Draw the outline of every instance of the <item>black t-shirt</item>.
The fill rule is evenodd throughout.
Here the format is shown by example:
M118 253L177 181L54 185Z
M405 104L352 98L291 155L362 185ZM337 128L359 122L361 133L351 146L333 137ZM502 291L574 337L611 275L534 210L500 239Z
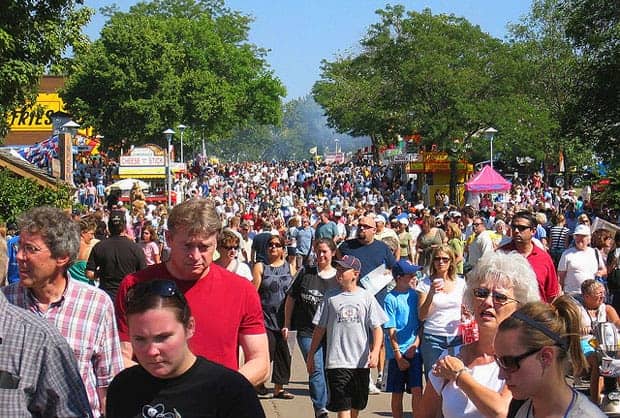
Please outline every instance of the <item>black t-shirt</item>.
M297 330L298 335L307 336L312 336L314 328L312 321L319 305L322 301L327 290L339 287L335 279L335 274L332 278L324 279L318 276L318 272L316 267L308 267L299 272L288 293L292 297L295 302L294 308L291 319L291 328Z
M175 378L167 379L155 378L139 365L126 369L117 375L108 388L106 418L180 417L185 418L265 418L264 412L253 387L241 374L198 356L196 362L187 372Z
M124 236L112 236L107 239L101 241L94 246L91 252L85 269L95 271L100 280L100 288L108 293L114 301L121 280L128 274L144 269L146 265L145 255L141 248L135 242Z

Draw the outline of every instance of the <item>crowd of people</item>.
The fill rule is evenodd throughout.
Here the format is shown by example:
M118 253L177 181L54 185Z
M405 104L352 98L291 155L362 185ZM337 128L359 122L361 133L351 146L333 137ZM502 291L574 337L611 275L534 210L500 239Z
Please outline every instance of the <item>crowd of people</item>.
M26 393L12 404L13 415L118 417L174 415L197 416L206 409L216 417L265 416L257 397L290 400L295 396L286 390L291 370L290 340L295 339L307 363L310 395L316 416L356 417L372 393L390 392L393 417L404 416L404 394L409 392L415 416L473 417L492 416L603 416L598 407L601 394L596 361L583 343L595 333L592 317L618 322L620 286L613 278L617 276L620 233L614 231L614 213L605 207L596 212L590 204L591 195L548 188L538 176L515 186L505 199L483 196L457 208L444 194L431 202L427 191L401 173L401 167L349 164L338 166L307 162L299 163L193 164L194 177L177 180L176 187L185 200L171 208L147 203L139 186L132 190L130 201L123 205L114 193L86 201L85 210L68 213L48 207L30 209L8 233L3 258L7 279L0 302L5 329L35 320L10 306L22 307L42 319L37 336L26 335L34 344L43 337L56 347L52 354L40 349L38 362L67 363L61 370L21 370L18 362L0 359L9 379L0 382ZM566 383L564 371L570 361L573 375L591 378L590 401ZM36 355L17 343L11 345L10 356ZM591 230L597 216L613 228ZM25 373L35 374L33 378L19 380ZM264 386L270 374L272 390Z

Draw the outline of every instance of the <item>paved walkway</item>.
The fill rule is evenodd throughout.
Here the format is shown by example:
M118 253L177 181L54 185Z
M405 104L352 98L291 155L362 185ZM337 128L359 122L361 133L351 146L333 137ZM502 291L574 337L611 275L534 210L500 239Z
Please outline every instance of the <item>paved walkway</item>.
M261 400L267 418L314 418L314 413L311 401L309 397L307 372L298 347L296 347L293 357L292 367L291 382L285 389L294 394L296 398L292 400L270 399ZM366 409L360 412L359 418L382 417L391 417L390 398L390 394L386 393L382 393L378 395L370 395L368 405ZM411 418L411 413L410 408L406 406L410 401L410 396L406 395L404 403L406 411L410 412L404 417ZM267 386L270 390L273 386L268 380ZM336 413L330 413L330 417L336 417Z

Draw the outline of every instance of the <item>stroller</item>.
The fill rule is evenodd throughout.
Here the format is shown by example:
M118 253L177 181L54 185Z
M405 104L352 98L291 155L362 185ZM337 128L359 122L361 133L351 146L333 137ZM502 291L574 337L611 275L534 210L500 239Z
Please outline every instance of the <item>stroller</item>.
M620 376L620 335L615 325L609 322L602 322L597 324L595 331L595 337L590 343L595 349L598 355L600 376L604 377L604 382L603 397L601 405L601 409L607 413L620 413L620 391L617 383Z

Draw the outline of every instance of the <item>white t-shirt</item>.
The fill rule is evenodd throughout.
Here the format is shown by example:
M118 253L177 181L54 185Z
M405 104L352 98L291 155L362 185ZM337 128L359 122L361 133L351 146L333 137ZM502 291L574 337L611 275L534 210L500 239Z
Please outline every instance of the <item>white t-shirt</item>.
M593 279L599 269L604 267L603 258L599 253L598 258L594 248L588 247L584 250L579 250L575 247L571 247L563 252L558 265L558 272L566 272L564 284L564 293L581 293L581 284L588 279Z
M442 412L444 418L484 418L485 416L479 412L474 404L460 388L452 381L446 384L444 379L440 378L429 372L429 380L436 392L442 396ZM471 370L471 374L476 381L495 392L499 392L504 387L505 381L499 378L499 367L495 361L486 364L474 366ZM438 359L445 358L449 351L445 350ZM458 346L455 351L455 356L459 353L462 346Z
M588 398L588 397L576 391L576 398L571 408L565 416L567 418L582 418L586 417L591 418L602 418L606 416L597 405L593 404ZM531 400L527 400L519 409L514 418L527 418L534 417L534 413L531 410Z
M439 292L434 295L431 306L428 312L428 315L424 323L424 332L431 335L454 337L458 334L461 317L461 307L466 284L465 280L461 277L457 277L455 285L451 292L448 293L444 291ZM427 275L417 286L417 291L428 294L431 286L431 280Z

